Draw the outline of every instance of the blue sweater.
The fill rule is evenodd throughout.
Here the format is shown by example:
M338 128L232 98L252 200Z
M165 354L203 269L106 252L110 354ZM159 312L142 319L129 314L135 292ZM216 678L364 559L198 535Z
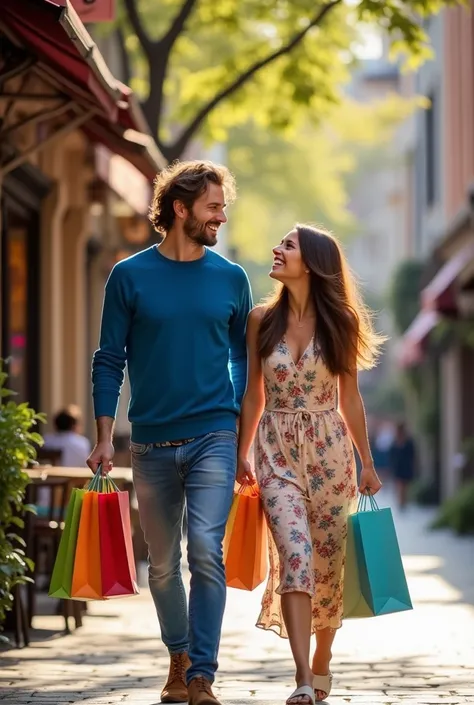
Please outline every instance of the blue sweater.
M219 430L235 430L241 400L246 386L247 364L245 336L247 317L252 305L250 286L244 269L207 248L202 259L189 262L180 262L166 258L153 246L117 264L112 271L106 285L99 349L94 354L92 372L95 416L115 417L126 363L128 367L131 389L129 416L132 426L132 440L139 443L148 443L186 439Z

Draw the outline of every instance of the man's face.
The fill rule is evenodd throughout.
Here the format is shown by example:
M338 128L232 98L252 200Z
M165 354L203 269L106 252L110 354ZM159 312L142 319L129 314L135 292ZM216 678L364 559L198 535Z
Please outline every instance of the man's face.
M210 183L205 193L199 198L195 202L191 210L188 214L184 222L183 226L185 234L192 240L199 245L211 247L216 245L217 241L217 235L220 225L227 222L227 218L224 211L226 206L223 187Z

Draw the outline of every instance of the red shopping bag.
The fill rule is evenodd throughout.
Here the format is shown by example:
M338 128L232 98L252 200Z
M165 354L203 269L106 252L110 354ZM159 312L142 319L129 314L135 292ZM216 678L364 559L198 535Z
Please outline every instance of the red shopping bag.
M138 594L138 588L132 543L129 501L129 496L127 492L116 491L112 493L98 495L98 504L100 535L101 574L103 597L108 598Z
M223 545L223 549L227 586L251 591L264 581L268 571L268 545L266 521L257 484L253 485L242 485L234 497L226 529Z

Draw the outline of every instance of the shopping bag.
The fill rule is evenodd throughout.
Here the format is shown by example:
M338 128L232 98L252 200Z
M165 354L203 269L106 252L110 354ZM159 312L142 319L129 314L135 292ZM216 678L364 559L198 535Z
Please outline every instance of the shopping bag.
M226 528L223 546L223 552L227 586L251 591L264 581L268 571L268 543L266 522L258 486L254 485L242 485L234 497Z
M62 533L54 566L48 594L50 597L61 598L70 598L77 539L83 499L87 491L75 488L72 491L66 514L64 529Z
M72 580L71 597L75 599L103 599L102 590L100 545L99 532L98 493L94 491L87 491L83 497L82 508L79 525Z
M139 593L132 543L129 501L128 492L115 491L110 494L98 494L98 507L99 519L102 593L105 598L133 595Z
M223 560L225 565L227 560L227 556L230 543L230 537L232 534L233 529L237 512L239 493L234 493L231 506L226 525L225 534L223 542Z
M343 618L358 618L383 615L413 609L400 552L391 510L389 508L379 509L374 499L369 497L369 508L367 512L367 496L360 500L357 513L349 516L343 598Z

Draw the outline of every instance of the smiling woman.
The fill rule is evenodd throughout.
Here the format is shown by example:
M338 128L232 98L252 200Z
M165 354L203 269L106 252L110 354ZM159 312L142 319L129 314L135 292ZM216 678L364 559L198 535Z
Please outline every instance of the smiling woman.
M369 311L363 302L342 251L336 239L326 231L303 225L298 225L273 249L274 261L270 276L283 284L266 302L265 313L259 331L259 350L263 358L268 356L286 330L290 310L289 299L289 285L308 280L310 291L310 301L317 324L317 340L326 365L334 375L349 372L355 360L360 368L367 369L373 366L384 338L374 331Z
M334 237L327 232L307 225L296 225L273 250L274 258L270 276L282 285L266 303L251 312L247 328L248 366L248 383L241 410L237 478L239 482L254 481L248 459L250 448L255 438L255 470L272 538L270 545L270 574L257 626L276 631L280 636L289 637L296 668L296 690L287 701L288 705L310 705L329 696L332 683L330 668L332 642L342 619L342 595L347 519L356 507L357 482L353 443L363 461L358 491L374 494L382 487L373 465L368 441L364 409L357 382L357 367L369 367L374 364L383 339L373 329L369 312L362 302L341 249ZM316 650L309 665L310 638L316 635Z

